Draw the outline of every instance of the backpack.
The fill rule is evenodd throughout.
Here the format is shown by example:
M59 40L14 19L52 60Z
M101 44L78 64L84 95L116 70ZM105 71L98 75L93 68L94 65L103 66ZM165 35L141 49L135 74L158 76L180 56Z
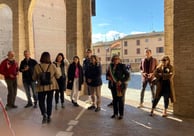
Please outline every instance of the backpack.
M48 70L50 66L50 64L49 64L47 69L44 73L44 71L39 63L40 68L42 71L40 74L39 78L40 82L40 85L44 85L42 86L46 85L50 85L52 83L51 80L51 74L52 73L48 72Z

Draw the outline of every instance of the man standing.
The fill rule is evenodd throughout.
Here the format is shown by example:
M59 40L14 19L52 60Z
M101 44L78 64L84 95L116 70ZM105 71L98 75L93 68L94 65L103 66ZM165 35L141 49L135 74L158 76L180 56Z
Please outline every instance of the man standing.
M35 90L35 81L32 80L32 76L34 68L34 67L37 63L38 62L30 57L30 52L27 50L25 50L24 53L24 57L25 57L21 62L20 66L19 71L22 72L22 79L24 87L26 93L27 99L28 100L27 105L23 106L26 108L33 106L31 97L30 88L31 88L33 96L34 102L34 108L38 107L37 106L37 94Z
M16 104L15 106L15 101L17 93L17 81L18 69L18 65L14 58L14 53L13 51L9 51L7 55L8 57L1 62L0 67L0 75L1 73L4 77L5 81L7 85L8 92L7 99L6 109L8 110L10 108L17 108Z
M152 84L152 81L154 77L153 73L156 68L157 64L157 60L156 59L152 57L151 50L152 49L147 49L146 47L145 52L145 57L146 58L142 59L140 66L141 73L142 77L142 87L140 97L140 106L139 104L138 108L142 108L143 106L144 99L144 95L145 89L147 85L148 82L150 87L151 88L152 98L153 99L155 94L154 89L154 84Z
M83 68L84 78L86 75L86 73L85 73L89 67L91 62L91 60L90 60L92 55L92 51L89 47L86 51L86 56L83 61ZM85 87L87 91L89 98L88 100L90 104L91 101L91 93L88 86L87 85L86 83L85 86Z

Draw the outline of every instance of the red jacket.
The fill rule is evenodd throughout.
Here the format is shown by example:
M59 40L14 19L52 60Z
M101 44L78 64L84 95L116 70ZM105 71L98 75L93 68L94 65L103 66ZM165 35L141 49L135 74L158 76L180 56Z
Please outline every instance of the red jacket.
M15 79L18 73L18 69L19 70L17 62L14 61L16 60L9 61L11 60L6 59L2 61L0 65L0 74L4 75L4 78L7 79ZM9 76L12 75L13 75L13 77Z

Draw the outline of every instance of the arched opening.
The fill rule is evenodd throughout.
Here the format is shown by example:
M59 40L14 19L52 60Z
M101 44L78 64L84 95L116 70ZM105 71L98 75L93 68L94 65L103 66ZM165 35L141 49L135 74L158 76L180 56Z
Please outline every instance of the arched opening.
M66 55L66 9L65 5L64 0L36 0L34 4L34 8L32 10L32 28L33 36L34 50L35 57L38 61L42 52L46 51L50 52L53 61L55 59L56 55L60 52L64 53L65 57Z
M0 18L1 22L0 29L0 49L1 47L0 56L0 60L4 59L7 55L7 53L8 51L13 49L13 41L12 34L13 36L13 31L12 20L13 22L12 16L12 12L10 8L10 7L5 4L0 4Z

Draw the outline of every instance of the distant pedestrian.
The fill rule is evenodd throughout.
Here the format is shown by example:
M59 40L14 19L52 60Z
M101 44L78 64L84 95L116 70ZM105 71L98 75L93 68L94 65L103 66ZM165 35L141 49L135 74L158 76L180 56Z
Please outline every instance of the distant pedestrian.
M152 84L152 80L154 79L154 75L153 73L156 68L157 64L157 60L156 59L152 57L151 49L147 49L146 47L145 52L145 57L146 58L142 59L140 66L141 73L142 77L142 84L140 98L140 103L138 107L138 108L142 108L143 107L144 97L145 90L148 83L149 83L150 89L151 87L152 100L153 100L155 93L155 86L156 85Z
M33 70L34 72L34 67L37 63L37 61L36 60L31 58L30 56L30 52L27 50L25 50L24 53L24 59L21 61L19 71L22 72L22 78L23 84L26 94L27 100L27 104L23 107L27 108L33 106L33 103L32 102L30 88L32 91L32 92L34 103L34 108L38 107L37 106L37 93L35 89L35 82L32 78Z
M74 56L73 59L73 61L69 66L67 74L68 78L67 85L67 89L73 90L71 92L71 100L74 106L78 107L79 106L78 101L79 97L79 93L81 90L81 86L83 83L83 69L81 65L80 64L80 60L78 56Z
M111 118L115 118L122 119L124 114L124 107L125 93L127 86L126 82L128 81L129 77L129 73L126 68L125 64L122 64L118 55L114 55L112 59L113 61L114 62L110 64L107 74L107 78L110 82L109 87L111 90L111 91L113 98L113 116L112 114Z
M67 70L65 63L65 59L63 53L58 53L58 55L56 57L54 64L55 64L57 69L60 74L60 78L58 79L57 80L57 84L58 82L59 89L55 90L55 107L56 111L58 109L59 97L60 97L61 104L61 108L62 108L66 107L64 105L65 100L64 96L64 92L66 89L66 68Z
M169 97L172 103L175 102L175 95L173 83L174 71L173 67L170 63L170 58L167 56L163 56L160 63L157 67L154 73L154 74L157 79L156 93L155 97L153 101L152 107L150 115L153 116L154 110L158 103L162 95L164 98L164 108L163 115L161 116L166 117L167 115L167 111L169 103Z
M52 110L52 106L53 94L54 90L59 89L58 86L58 82L57 84L56 78L57 80L60 76L57 70L55 65L51 63L51 59L50 54L49 52L44 52L41 54L40 63L41 64L37 64L34 69L33 76L33 80L37 81L38 83L37 85L38 99L40 110L43 117L42 123L50 123L51 119ZM48 71L50 74L50 78L49 80L51 81L50 84L46 85L41 84L40 79L41 75L44 70L44 72Z
M17 92L17 80L18 70L19 72L18 64L15 59L14 57L15 53L13 51L9 51L7 55L7 58L2 61L0 65L0 75L1 73L4 77L5 81L7 85L8 92L7 99L6 110L10 109L11 108L17 108L17 105L16 107L15 103Z
M86 80L88 87L91 92L92 104L89 108L88 106L88 110L93 110L94 108L96 113L97 112L101 110L101 92L102 78L101 80L102 70L101 65L99 61L97 56L96 55L92 55L91 58L91 62L89 66L86 71L85 76L86 76Z

